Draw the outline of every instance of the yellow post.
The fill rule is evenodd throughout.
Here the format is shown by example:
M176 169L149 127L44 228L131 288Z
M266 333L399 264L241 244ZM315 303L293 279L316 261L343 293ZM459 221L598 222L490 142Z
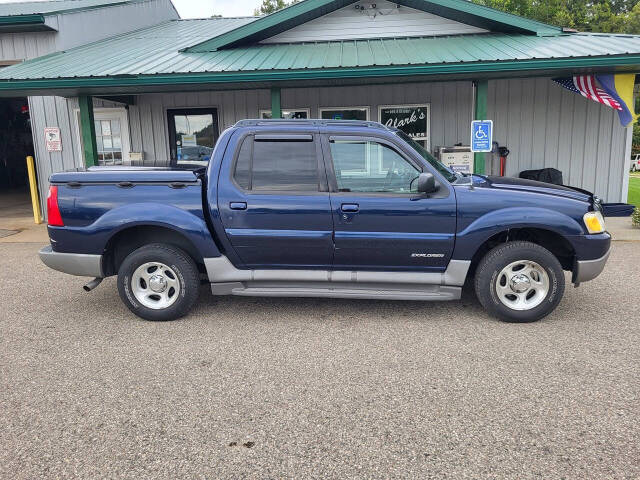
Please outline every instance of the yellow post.
M38 192L36 181L34 160L32 156L27 156L26 160L27 162L28 174L31 197L33 210L34 218L36 224L41 224L42 222Z

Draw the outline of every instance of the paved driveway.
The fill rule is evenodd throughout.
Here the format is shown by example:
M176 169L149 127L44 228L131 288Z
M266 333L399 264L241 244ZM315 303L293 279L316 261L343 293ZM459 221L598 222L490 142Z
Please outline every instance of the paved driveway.
M48 270L36 260L37 244L0 244L0 479L79 478L421 478L571 478L640 479L640 243L616 242L606 274L578 289L568 288L564 301L552 316L536 324L514 325L501 323L486 316L471 295L456 303L435 303L302 299L212 298L204 293L192 316L173 323L150 323L136 319L121 305L111 278L89 295L81 290L82 280Z

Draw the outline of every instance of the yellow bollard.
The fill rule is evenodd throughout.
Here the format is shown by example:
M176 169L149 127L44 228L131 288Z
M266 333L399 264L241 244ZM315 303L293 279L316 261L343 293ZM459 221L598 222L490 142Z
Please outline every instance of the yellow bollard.
M34 218L36 224L41 224L42 222L38 192L36 181L34 160L32 156L27 156L26 159L27 163L29 183L32 203Z

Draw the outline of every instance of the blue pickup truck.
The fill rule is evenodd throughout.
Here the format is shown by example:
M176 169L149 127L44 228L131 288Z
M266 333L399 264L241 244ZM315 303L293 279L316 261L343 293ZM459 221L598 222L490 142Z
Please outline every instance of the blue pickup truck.
M372 122L308 120L244 120L225 131L219 139L207 167L182 170L165 168L99 167L53 174L47 205L51 245L41 249L40 258L49 267L73 275L96 277L84 287L89 292L105 277L116 275L120 297L132 312L147 320L172 320L187 314L198 298L201 283L209 283L213 295L320 297L402 300L459 300L464 283L473 284L478 298L487 311L504 321L527 322L538 320L553 311L564 294L566 270L575 284L594 279L603 269L609 254L611 237L605 230L600 200L592 194L579 189L519 179L454 173L403 132Z

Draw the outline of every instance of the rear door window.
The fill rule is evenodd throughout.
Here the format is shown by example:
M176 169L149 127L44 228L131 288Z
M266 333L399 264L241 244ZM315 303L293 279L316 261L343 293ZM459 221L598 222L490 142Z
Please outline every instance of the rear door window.
M300 139L290 138L265 138L249 136L245 138L238 154L234 171L234 180L242 189L257 192L316 192L320 190L318 156L315 142L312 135L301 135Z

